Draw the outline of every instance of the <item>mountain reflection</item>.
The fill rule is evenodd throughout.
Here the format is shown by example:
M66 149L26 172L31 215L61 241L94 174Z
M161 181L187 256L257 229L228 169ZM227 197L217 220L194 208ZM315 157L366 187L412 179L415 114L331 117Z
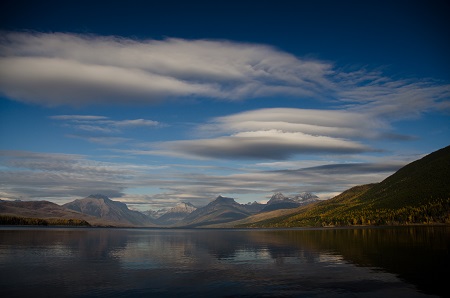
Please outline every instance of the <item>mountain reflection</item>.
M444 272L449 265L449 227L398 227L394 228L376 228L288 230L232 230L82 229L0 229L0 272L9 272L0 278L0 285L9 294L21 294L48 295L46 288L51 287L53 294L68 296L121 296L150 295L154 296L203 294L214 296L270 296L333 295L341 293L405 296L420 296L420 292L445 296L445 292L439 286L445 283L445 275L427 274L431 272Z
M312 230L205 230L200 233L191 230L157 231L139 238L134 242L128 243L128 247L121 252L120 260L126 268L133 264L145 267L141 260L147 260L147 264L158 262L169 264L174 268L186 266L202 268L213 264L217 267L245 262L262 263L277 265L290 264L322 263L326 266L333 266L337 264L349 263L395 274L399 277L418 286L424 292L435 294L443 294L438 288L433 286L436 282L444 282L445 275L432 276L433 282L425 277L423 272L443 272L449 264L448 248L450 231L445 227L395 227L393 228L371 228Z

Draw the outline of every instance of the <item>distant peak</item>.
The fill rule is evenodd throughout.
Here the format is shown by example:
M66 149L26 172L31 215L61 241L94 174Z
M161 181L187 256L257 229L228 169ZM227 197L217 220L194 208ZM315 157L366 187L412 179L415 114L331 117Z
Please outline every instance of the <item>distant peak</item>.
M273 200L274 199L276 198L278 199L285 198L285 196L280 192L278 192L272 195Z
M268 205L276 203L284 202L290 199L286 197L280 192L276 192L278 193L273 194L271 198L267 203Z

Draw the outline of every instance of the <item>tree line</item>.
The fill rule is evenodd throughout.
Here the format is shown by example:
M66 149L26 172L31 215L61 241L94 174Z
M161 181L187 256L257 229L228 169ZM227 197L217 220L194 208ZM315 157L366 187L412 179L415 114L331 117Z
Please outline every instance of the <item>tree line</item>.
M52 219L32 218L22 217L7 215L0 215L0 225L28 225L51 226L91 226L87 221L80 219L70 219L50 218Z
M366 206L362 208L348 208L346 211L333 209L329 205L326 212L323 207L321 214L316 210L307 210L299 214L282 218L264 220L250 225L254 227L301 227L308 226L312 227L335 226L379 225L397 225L420 224L450 224L450 198L445 199L436 199L424 204L417 206L406 206L398 209L384 208L374 208L370 206Z

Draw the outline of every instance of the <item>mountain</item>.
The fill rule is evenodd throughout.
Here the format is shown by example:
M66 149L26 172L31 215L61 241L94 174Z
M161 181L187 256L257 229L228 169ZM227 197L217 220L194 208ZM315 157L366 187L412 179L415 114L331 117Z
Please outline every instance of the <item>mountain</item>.
M308 192L306 192L296 195L292 198L286 197L281 193L279 192L274 194L268 202L266 207L262 208L262 212L266 212L271 211L282 209L290 209L309 204L318 201L318 197Z
M322 201L298 208L282 216L261 218L255 220L247 219L245 226L260 227L326 226L331 225L368 225L430 223L450 223L450 185L449 181L450 173L450 145L430 154L405 166L379 183L364 185L354 187L327 201Z
M242 205L236 202L234 199L220 196L218 196L214 201L203 207L197 209L188 215L181 221L177 223L177 226L190 227L197 227L224 223L233 221L247 217L252 214L246 210L245 205Z
M139 212L128 209L127 205L121 202L111 200L106 196L99 194L91 195L83 199L78 199L72 202L63 205L62 207L75 211L111 222L122 225L129 226L151 226L153 223L150 218Z
M274 194L273 194L271 198L267 203L267 205L270 205L279 203L283 203L289 200L289 198L285 197L282 193L278 192Z
M288 209L295 208L299 206L299 204L289 198L284 196L282 193L278 192L279 193L275 193L267 203L267 205L262 211L262 212L266 212L275 210L284 209Z
M301 205L305 205L310 203L317 202L319 199L319 197L309 192L304 192L294 196L292 199L293 200L296 202L300 203Z
M171 225L176 223L182 220L188 215L197 209L197 208L190 203L186 203L182 202L171 208L165 213L159 217L158 217L156 221L158 224L165 225Z

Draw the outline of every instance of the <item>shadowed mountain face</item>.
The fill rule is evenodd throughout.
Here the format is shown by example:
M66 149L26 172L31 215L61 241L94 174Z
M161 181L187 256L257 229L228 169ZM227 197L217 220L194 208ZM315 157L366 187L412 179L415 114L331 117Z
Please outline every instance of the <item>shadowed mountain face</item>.
M150 218L139 212L128 209L127 205L123 203L111 200L105 196L97 194L98 195L91 195L83 199L74 201L63 205L63 207L85 214L100 218L104 220L119 223L123 225L140 226L147 226L152 225Z
M450 145L405 166L384 180L380 183L356 186L329 200L296 209L291 214L280 217L266 218L253 223L249 226L272 227L276 226L283 227L332 225L355 225L429 223L450 223L450 185L449 181L450 173Z

